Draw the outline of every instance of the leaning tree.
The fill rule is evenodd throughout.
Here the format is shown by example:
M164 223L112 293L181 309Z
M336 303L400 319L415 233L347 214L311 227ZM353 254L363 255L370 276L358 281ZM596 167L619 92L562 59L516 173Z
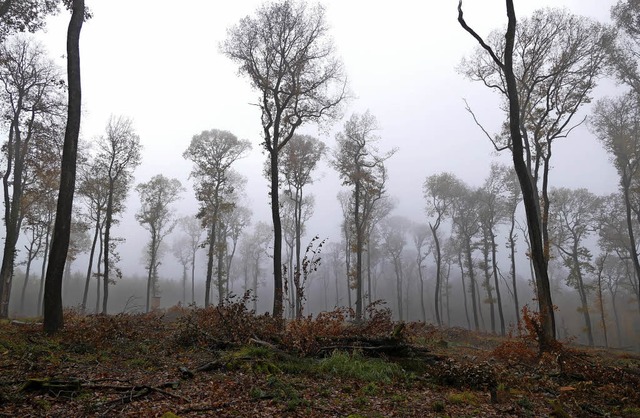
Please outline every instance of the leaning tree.
M540 350L547 350L555 340L555 323L548 272L549 239L547 226L549 205L548 190L552 145L556 139L566 137L580 122L574 120L581 107L587 103L606 62L608 48L613 38L612 30L587 18L575 16L564 10L544 9L537 11L530 17L517 24L513 0L506 1L508 23L504 35L496 31L484 39L468 25L464 18L461 0L458 7L458 22L479 44L476 52L462 63L461 72L471 80L478 81L501 94L504 100L502 107L508 117L501 134L493 136L484 131L498 150L510 150L523 195L541 323L539 336Z

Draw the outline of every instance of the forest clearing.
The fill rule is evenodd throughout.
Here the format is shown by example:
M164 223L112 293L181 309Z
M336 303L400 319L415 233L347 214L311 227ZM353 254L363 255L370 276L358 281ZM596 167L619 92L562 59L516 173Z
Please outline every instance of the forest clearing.
M621 351L561 345L539 357L535 340L525 329L506 338L454 328L444 329L421 323L393 323L388 309L369 309L369 319L358 324L349 320L349 311L342 309L288 322L281 329L270 315L257 316L245 308L244 299L221 307L194 309L176 307L146 314L95 315L87 316L65 310L65 329L51 337L43 335L41 324L17 321L0 323L0 417L46 417L116 416L177 417L215 416L220 417L400 417L545 416L568 417L613 416L640 417L640 355ZM523 323L535 324L534 315Z

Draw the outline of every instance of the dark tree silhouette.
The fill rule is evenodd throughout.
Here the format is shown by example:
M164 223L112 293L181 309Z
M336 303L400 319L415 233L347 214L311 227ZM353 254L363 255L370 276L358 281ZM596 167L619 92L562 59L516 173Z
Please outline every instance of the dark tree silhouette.
M81 117L81 87L79 42L81 29L84 21L85 9L84 0L74 0L72 12L67 34L67 70L69 87L68 92L68 116L65 134L57 209L52 244L45 283L44 302L44 316L43 325L45 332L52 334L63 326L62 303L62 281L69 245L71 230L72 205L75 189L77 151Z

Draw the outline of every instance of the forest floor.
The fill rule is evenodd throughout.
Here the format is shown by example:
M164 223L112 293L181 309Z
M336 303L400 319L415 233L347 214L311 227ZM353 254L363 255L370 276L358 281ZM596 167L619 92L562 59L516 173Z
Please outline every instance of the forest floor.
M39 323L28 321L7 321L0 323L0 417L74 417L97 416L170 417L435 417L545 416L570 417L611 416L640 417L640 355L627 352L573 347L567 344L539 357L535 349L535 338L525 333L505 338L471 332L457 328L443 329L414 323L400 325L391 321L387 310L373 310L371 320L358 324L347 320L349 312L341 310L287 323L283 326L267 316L253 316L240 302L223 308L195 309L178 308L144 315L84 316L72 311L65 312L65 328L53 337L45 336Z

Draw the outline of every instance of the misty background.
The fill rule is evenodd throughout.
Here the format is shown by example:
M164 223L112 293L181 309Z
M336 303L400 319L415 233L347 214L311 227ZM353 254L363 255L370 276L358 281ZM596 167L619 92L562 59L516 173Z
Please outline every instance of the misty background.
M250 0L224 3L187 0L180 3L115 1L87 3L94 16L84 25L80 39L83 98L81 142L89 143L103 134L110 115L130 117L142 144L142 162L134 173L134 186L160 174L179 180L186 189L174 205L177 217L196 215L197 203L189 176L193 164L182 157L193 136L209 129L228 130L241 139L249 140L254 148L233 167L248 179L243 200L253 213L247 233L260 221L271 224L267 181L262 173L265 160L259 109L252 105L258 96L246 79L238 75L237 66L218 51L229 27L253 12L263 2ZM457 25L457 0L430 2L404 0L389 2L323 0L334 44L343 62L354 98L348 102L343 119L321 127L305 125L297 132L317 136L332 150L336 144L335 137L351 114L370 111L378 121L379 146L382 151L397 147L397 153L386 162L389 180L386 192L396 204L391 214L421 223L427 222L423 185L427 176L450 171L471 187L480 187L487 177L492 161L512 165L509 152L498 154L465 109L465 98L489 133L499 131L504 118L499 97L480 84L469 81L456 71L463 57L470 55L477 43ZM618 187L618 178L608 156L585 123L555 143L551 187L586 188L598 195L614 193ZM124 239L118 248L123 276L110 290L109 312L143 310L146 287L145 252L148 234L133 216L141 206L137 192L130 190L123 215L111 234ZM316 236L328 243L341 243L342 214L337 195L343 188L335 170L329 164L330 152L313 174L315 180L305 191L315 197L314 213L306 225L303 246ZM347 303L345 278L341 276L337 293L333 267L325 245L320 269L311 276L305 313L314 313ZM570 12L608 23L612 0L527 0L515 4L519 19L542 7L566 7ZM581 336L582 324L575 291L565 286L562 271L554 272L554 303L560 307L557 320L559 337ZM482 36L507 24L501 0L468 1L464 4L466 21ZM189 288L183 302L182 266L167 248L160 267L161 308L192 300ZM63 12L49 19L45 31L34 34L63 69L68 14ZM67 306L79 305L89 256L84 252L71 264L71 277L64 282L64 301ZM397 318L393 267L385 260L376 271L375 299L385 299ZM466 326L456 267L451 269L448 326ZM405 272L406 320L421 320L414 267L408 261ZM259 313L271 310L273 294L270 260L266 255L262 261L257 308ZM525 245L521 237L518 244L521 304L531 303L532 294ZM206 250L200 249L196 263L196 305L203 305ZM594 98L617 94L619 87L603 78L595 92ZM236 295L243 292L239 268L243 261L237 256L230 286ZM432 257L425 262L426 294L432 295L434 270ZM11 311L15 313L21 287L21 265L14 280ZM499 265L507 272L507 253L501 228ZM633 323L626 323L622 346L635 341ZM503 293L507 323L515 323L508 292ZM179 227L164 240L168 247L182 234ZM427 319L433 321L431 296L427 298ZM413 260L411 239L406 243L406 258ZM96 295L91 287L88 307L94 307ZM35 301L37 279L27 294ZM580 118L590 114L590 104L580 110ZM633 312L635 305L626 302L621 309ZM20 314L35 315L34 304Z

